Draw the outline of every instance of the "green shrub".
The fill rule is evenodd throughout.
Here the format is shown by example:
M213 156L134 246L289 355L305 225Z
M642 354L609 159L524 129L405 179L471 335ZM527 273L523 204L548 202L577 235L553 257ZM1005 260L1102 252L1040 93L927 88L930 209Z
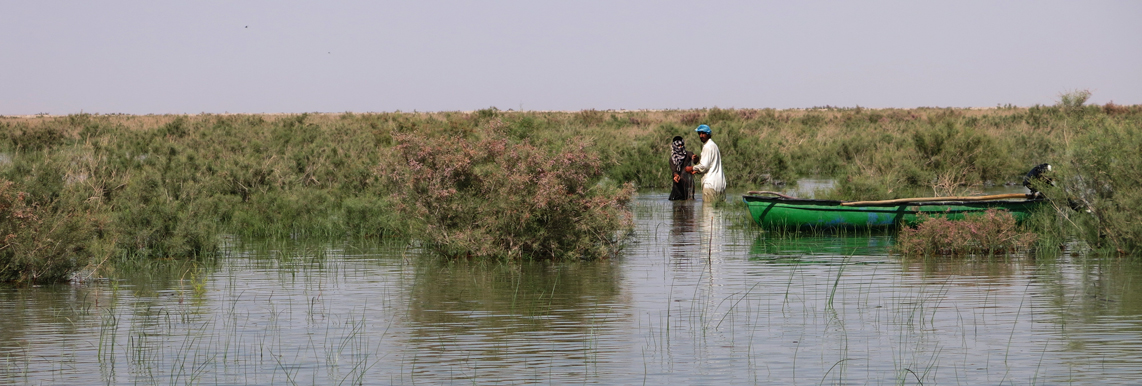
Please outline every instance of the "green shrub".
M1060 94L1058 106L1063 108L1072 110L1081 108L1091 96L1091 92L1088 90L1076 90L1067 92Z
M1142 133L1137 122L1128 123L1088 117L1077 124L1083 134L1076 138L1070 152L1068 161L1059 167L1059 192L1053 192L1055 197L1076 202L1080 210L1074 217L1078 225L1085 225L1088 229L1079 233L1089 244L1096 247L1108 247L1123 253L1134 253L1142 249L1142 190Z
M65 128L56 126L44 125L37 125L33 126L25 125L17 125L10 135L9 139L14 147L21 150L30 151L38 151L53 148L63 144L67 138Z
M208 198L196 185L177 181L174 186L164 183L161 175L152 170L132 179L122 192L116 195L111 204L113 219L107 230L108 236L128 255L158 258L173 257L200 257L209 256L217 252L218 214Z
M1000 151L993 138L971 127L958 124L951 121L945 121L933 127L917 130L912 134L919 163L928 171L931 179L936 180L943 178L955 184L962 185L1002 178L1005 173L1011 170L1007 167L1010 162L1008 155Z
M792 162L787 154L783 150L779 139L757 134L756 130L739 124L723 124L713 138L722 154L723 164L728 179L734 179L737 186L760 186L777 182L789 181L795 177ZM694 152L699 153L703 144L695 137L693 137Z
M89 263L90 257L88 246L92 232L92 220L82 213L74 212L57 213L31 200L27 193L15 191L12 181L0 180L0 282L24 284L65 281L79 268Z
M377 196L364 195L344 199L341 203L341 215L343 219L343 225L347 234L354 237L365 237L378 238L393 237L398 238L409 237L407 232L396 212L384 198Z

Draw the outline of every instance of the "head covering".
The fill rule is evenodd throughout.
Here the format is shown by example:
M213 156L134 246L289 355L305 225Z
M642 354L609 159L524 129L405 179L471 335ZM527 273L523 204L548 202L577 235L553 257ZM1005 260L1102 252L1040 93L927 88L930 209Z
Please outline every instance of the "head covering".
M679 165L686 159L687 155L683 138L680 136L675 136L672 141L672 145L671 163L675 165Z
M695 131L699 133L713 134L711 128L707 125L703 124L699 126L698 126Z

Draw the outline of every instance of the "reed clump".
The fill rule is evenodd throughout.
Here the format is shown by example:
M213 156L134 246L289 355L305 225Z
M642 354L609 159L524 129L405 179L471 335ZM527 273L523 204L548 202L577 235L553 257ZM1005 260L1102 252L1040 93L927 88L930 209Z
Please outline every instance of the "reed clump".
M1015 222L1015 217L1003 210L989 209L981 215L971 215L959 220L951 220L941 217L921 217L918 225L902 227L896 239L895 248L901 255L912 256L953 255L957 256L976 255L1003 255L1033 247L1037 238L1035 233L1024 231Z
M980 254L988 256L1018 252L1032 247L1037 238L1036 234L1020 229L1014 217L1008 212L994 209L990 209L982 214L968 216L964 219L955 221L940 217L922 217L916 226L906 226L899 231L894 248L901 254L908 256L952 255L962 256Z

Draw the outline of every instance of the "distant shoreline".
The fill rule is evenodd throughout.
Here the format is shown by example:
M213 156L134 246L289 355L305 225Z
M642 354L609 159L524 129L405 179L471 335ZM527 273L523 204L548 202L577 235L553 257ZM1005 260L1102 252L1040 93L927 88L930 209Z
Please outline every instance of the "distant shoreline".
M54 114L7 115L0 114L0 118L32 119L37 118L56 118L77 115L108 116L134 116L138 117L151 116L286 116L306 114L313 115L331 116L347 114L362 115L385 114L446 114L450 113L467 114L475 113L481 110L423 111L397 111L342 112L250 113L159 113L138 114L118 113L90 113L84 112L58 115ZM894 110L968 110L977 111L1000 110L1019 110L1034 107L1016 106L976 107L921 107L903 108L891 107L881 108L829 106L778 109L772 108L726 108L722 110L741 111L759 111L772 110L776 112L789 111L812 111L816 110L827 111L869 110L873 111ZM613 113L646 113L702 111L716 109L716 107L708 108L670 109L608 109L600 110L594 109L572 110L518 110L510 109L497 111L501 113L577 113L583 111L593 111Z

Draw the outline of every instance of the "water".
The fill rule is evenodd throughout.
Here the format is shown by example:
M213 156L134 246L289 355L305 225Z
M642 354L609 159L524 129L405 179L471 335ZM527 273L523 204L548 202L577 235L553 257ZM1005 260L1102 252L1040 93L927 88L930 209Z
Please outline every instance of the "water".
M621 258L597 262L507 264L439 261L422 257L405 245L229 243L226 257L209 264L159 262L143 269L120 269L112 280L0 291L0 384L658 384L1137 384L1142 381L1142 292L1133 287L1142 277L1142 265L1125 260L1097 260L1068 249L1057 257L920 261L902 260L886 252L893 239L885 234L789 238L761 232L748 224L742 207L706 208L699 202L668 202L665 193L643 193L635 200L636 238Z

